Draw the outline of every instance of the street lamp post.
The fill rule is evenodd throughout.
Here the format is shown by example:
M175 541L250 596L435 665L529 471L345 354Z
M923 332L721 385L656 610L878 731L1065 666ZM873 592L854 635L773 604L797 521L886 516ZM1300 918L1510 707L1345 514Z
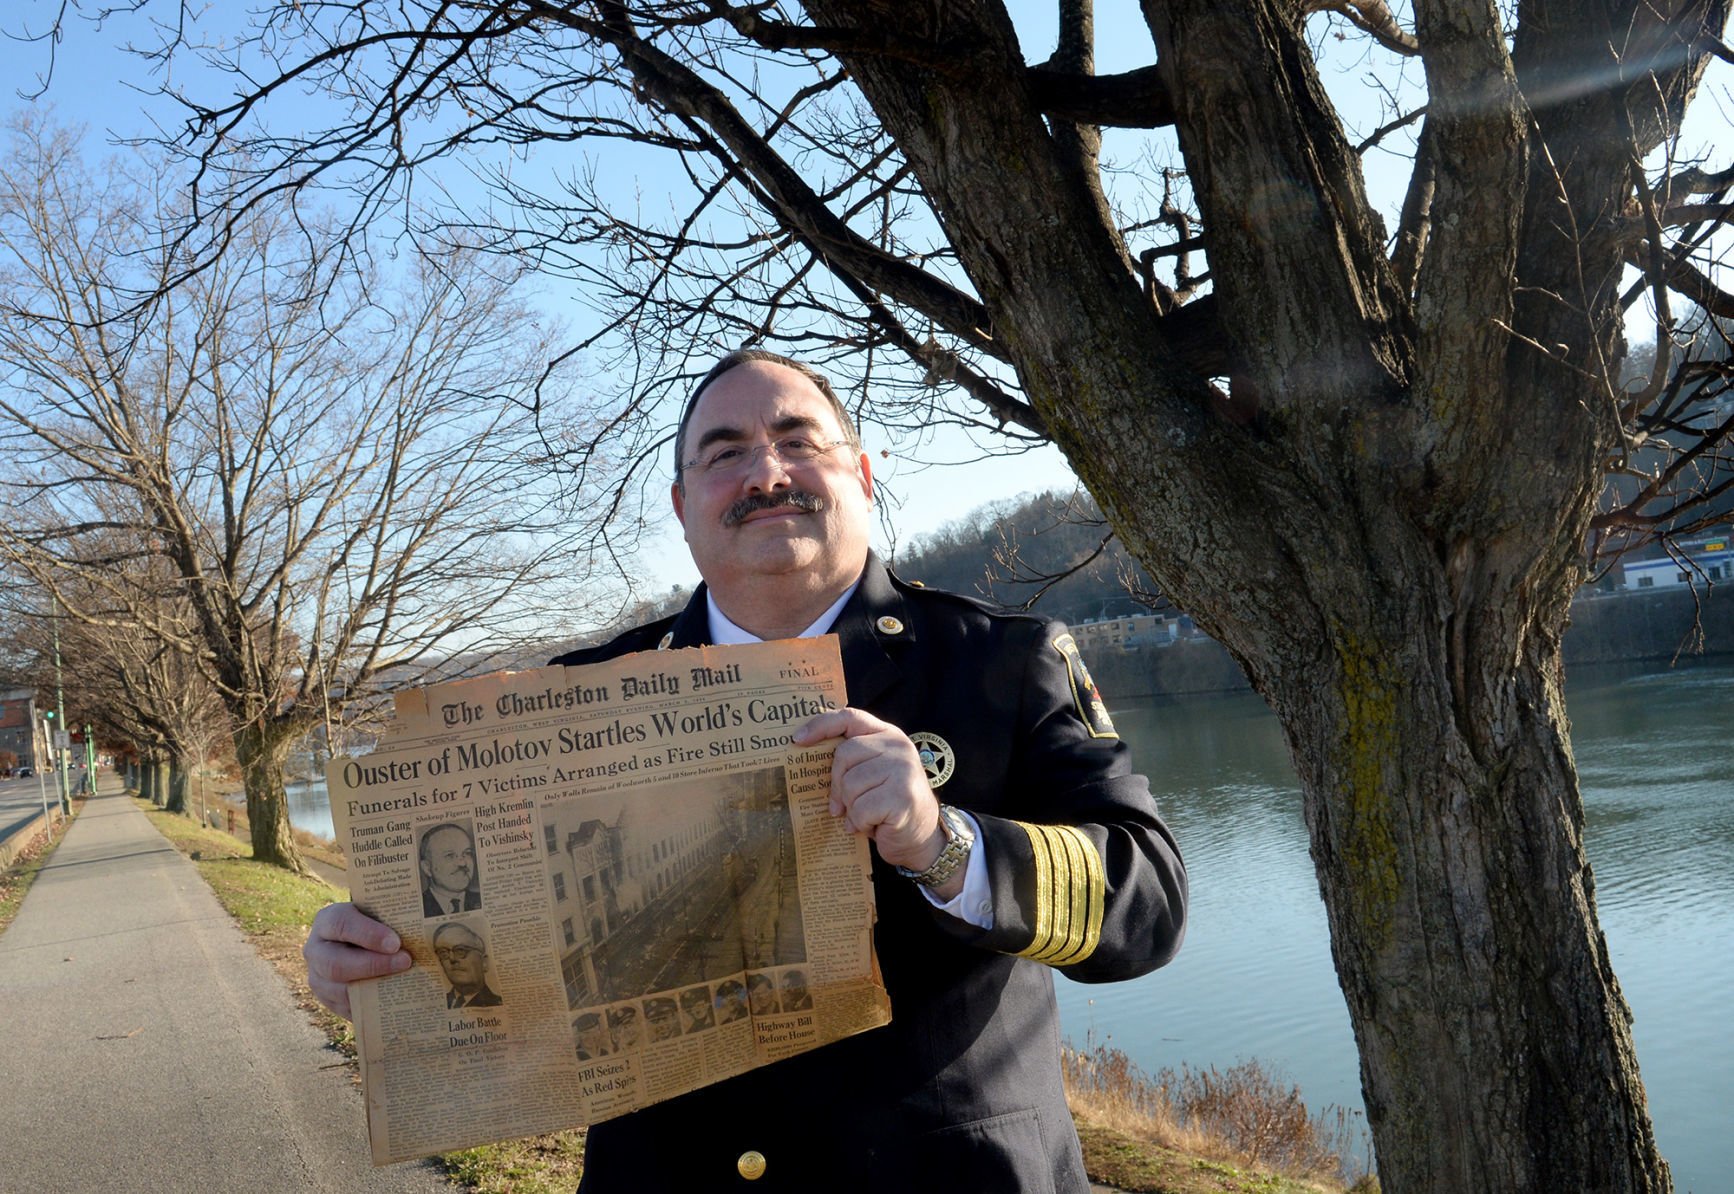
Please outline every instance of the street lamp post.
M63 816L70 814L69 774L68 774L70 738L65 717L58 624L59 618L57 597L54 602L53 636L56 676L56 710L59 733L67 735L67 744L64 748L58 740L53 743L59 781L59 789Z

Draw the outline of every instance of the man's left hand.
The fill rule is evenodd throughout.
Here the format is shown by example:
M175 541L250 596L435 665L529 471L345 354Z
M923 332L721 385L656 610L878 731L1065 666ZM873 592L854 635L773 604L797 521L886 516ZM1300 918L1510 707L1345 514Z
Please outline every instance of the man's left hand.
M847 708L816 716L794 734L795 745L806 746L828 739L842 739L837 744L831 779L830 812L845 819L850 830L868 835L885 862L919 872L932 865L945 845L946 835L939 822L939 805L920 762L915 746L902 730L859 709ZM944 898L953 893L938 889L934 893ZM960 873L949 886L962 886Z

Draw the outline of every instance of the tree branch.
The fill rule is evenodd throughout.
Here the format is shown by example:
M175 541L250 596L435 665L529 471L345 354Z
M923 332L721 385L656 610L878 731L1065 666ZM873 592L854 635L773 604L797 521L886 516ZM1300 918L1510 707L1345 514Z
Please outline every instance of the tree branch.
M1033 99L1045 115L1072 122L1124 128L1157 128L1174 124L1174 109L1158 67L1153 65L1109 76L1081 75L1042 64L1028 68L1027 77Z

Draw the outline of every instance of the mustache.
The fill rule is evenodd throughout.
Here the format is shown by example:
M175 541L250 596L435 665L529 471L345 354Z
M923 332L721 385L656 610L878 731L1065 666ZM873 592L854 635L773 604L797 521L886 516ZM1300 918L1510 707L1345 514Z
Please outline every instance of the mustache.
M792 507L804 513L818 513L825 509L825 500L814 494L798 490L787 490L777 493L762 493L748 495L736 501L722 514L722 525L726 528L737 526L750 515L759 511Z

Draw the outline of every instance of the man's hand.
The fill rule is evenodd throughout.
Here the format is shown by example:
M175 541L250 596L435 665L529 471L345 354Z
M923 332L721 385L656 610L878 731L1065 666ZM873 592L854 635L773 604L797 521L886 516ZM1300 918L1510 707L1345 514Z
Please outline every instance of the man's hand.
M939 819L939 805L920 762L916 748L903 731L861 710L848 708L816 716L794 734L795 745L806 746L828 739L841 739L836 748L831 783L830 812L845 819L850 831L867 834L886 863L920 872L935 862L947 840ZM944 901L962 889L962 871L932 893Z
M383 976L407 970L413 963L394 930L360 912L352 903L334 903L319 910L302 951L308 967L308 984L316 999L329 1010L347 1019L351 1017L347 985L350 981Z

